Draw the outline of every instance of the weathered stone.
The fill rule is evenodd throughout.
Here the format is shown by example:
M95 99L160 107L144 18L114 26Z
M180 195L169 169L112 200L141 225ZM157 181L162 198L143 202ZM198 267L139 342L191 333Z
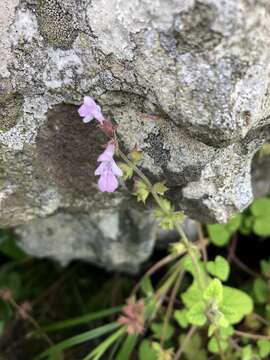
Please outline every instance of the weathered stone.
M127 151L136 146L143 151L141 167L152 180L165 180L170 190L169 195L177 208L184 209L189 216L207 222L224 222L234 213L247 207L252 200L251 165L254 154L269 137L270 109L270 6L267 0L165 0L25 0L1 2L0 23L0 153L1 158L0 193L0 225L5 226L18 226L17 231L22 235L22 246L37 256L51 256L65 263L75 257L122 268L130 261L133 269L150 254L154 241L155 225L148 212L143 212L122 185L120 192L111 195L98 193L94 173L97 158L105 141L94 123L86 125L81 122L76 110L84 95L90 95L98 101L104 113L116 122L122 146ZM109 241L106 232L97 230L104 215L109 223L115 217L120 218L114 247L109 255L107 249ZM123 227L125 209L132 209L134 219L129 227ZM123 248L122 260L117 263L116 250ZM128 247L128 243L134 243L134 232L140 245ZM81 250L89 244L89 254L83 256ZM142 213L146 223L140 231ZM69 239L64 249L65 236ZM65 225L65 232L58 230Z

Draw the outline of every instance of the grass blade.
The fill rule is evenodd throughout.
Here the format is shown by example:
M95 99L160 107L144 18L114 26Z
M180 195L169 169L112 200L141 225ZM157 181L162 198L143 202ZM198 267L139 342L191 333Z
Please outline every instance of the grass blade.
M130 359L130 357L136 345L139 335L137 334L131 334L133 335L128 335L128 336L122 346L116 357L116 360L125 360Z
M110 315L114 314L120 311L122 308L120 305L119 307L115 307L108 309L88 314L78 317L75 318L57 322L46 326L42 326L42 329L46 332L53 332L73 327L81 325L85 323L91 322L91 321L103 318Z
M88 341L106 334L114 330L121 325L116 322L112 323L108 324L89 331L83 333L70 338L63 341L51 347L47 350L36 357L36 360L43 359L43 358L60 352L66 349L84 342Z
M91 360L89 359L99 360L100 358L113 343L120 337L124 334L126 328L122 327L121 328L106 339L99 345L89 354L82 360Z

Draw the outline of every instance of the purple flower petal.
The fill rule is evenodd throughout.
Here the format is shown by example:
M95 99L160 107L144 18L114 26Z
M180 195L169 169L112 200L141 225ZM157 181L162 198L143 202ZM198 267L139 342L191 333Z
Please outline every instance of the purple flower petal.
M111 165L111 166L113 174L119 177L123 175L123 174L122 170L118 167L114 160L112 158Z
M88 123L92 120L93 120L94 117L90 115L91 116L87 116L82 119L84 123Z
M84 102L78 110L79 115L85 119L82 120L86 123L92 120L92 118L96 118L99 122L103 123L104 117L101 111L101 110L100 106L96 104L94 100L90 97L89 96L85 96L84 98Z
M113 158L115 146L114 145L109 143L107 146L106 150L99 156L97 161L99 162L106 161L111 161Z
M98 182L99 189L103 192L109 192L109 193L113 192L117 189L118 185L118 183L117 178L113 175L112 171L108 170L104 172L103 173L100 177L99 181Z

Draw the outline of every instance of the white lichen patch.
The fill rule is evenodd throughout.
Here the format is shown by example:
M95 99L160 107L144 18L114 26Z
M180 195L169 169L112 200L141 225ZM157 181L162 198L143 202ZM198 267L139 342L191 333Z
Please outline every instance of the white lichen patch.
M34 39L32 38L36 38L40 37L38 30L38 26L36 18L30 10L26 9L18 9L12 28L12 36L11 40L13 45L15 46L22 42L27 43L31 42Z
M132 60L134 56L135 43L131 35L147 29L154 28L160 31L165 31L172 27L175 15L187 9L194 4L194 0L175 0L171 1L155 0L135 0L131 1L121 0L112 0L109 2L106 0L95 0L89 6L87 10L88 19L92 29L97 38L97 43L105 54L113 54L122 59Z
M46 114L48 110L48 103L46 99L42 96L35 97L25 97L23 107L23 114L18 120L16 125L8 131L4 132L5 133L0 132L0 143L15 151L19 151L22 150L25 144L34 144L37 133L40 126L46 119ZM55 99L55 101L57 104L60 99Z
M4 77L9 77L8 65L11 58L11 54L10 47L11 47L9 35L9 28L12 23L14 19L15 14L15 10L19 3L19 0L1 0L0 5L0 75Z
M83 65L81 60L74 50L66 50L49 48L47 53L48 57L48 62L43 72L43 79L44 83L48 89L57 89L67 85L73 85L76 76L83 74Z

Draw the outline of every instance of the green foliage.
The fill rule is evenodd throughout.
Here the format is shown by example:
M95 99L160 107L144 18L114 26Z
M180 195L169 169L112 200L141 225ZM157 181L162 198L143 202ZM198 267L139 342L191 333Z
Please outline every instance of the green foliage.
M140 345L139 350L139 360L157 360L157 356L156 352L153 348L152 343L148 340L143 340Z
M234 217L226 224L215 224L209 225L207 226L209 237L211 241L214 245L222 247L223 246L227 245L231 237L231 235L239 229L241 224L242 218L241 214L239 214Z
M259 354L261 358L266 358L270 353L270 341L264 340L258 340L257 345L259 350Z
M180 212L176 212L172 206L170 201L166 199L162 198L161 197L159 201L161 205L162 206L155 209L154 212L155 217L159 220L160 226L165 230L173 230L175 226L175 222L182 222L184 218L184 214Z
M230 271L230 266L227 260L223 257L219 255L214 259L216 260L207 262L207 269L210 274L218 278L222 281L227 281Z
M187 319L190 324L198 326L202 326L206 324L207 323L206 310L206 305L204 302L200 301L195 304L188 310L186 315Z
M254 233L260 236L266 236L270 235L270 223L269 219L270 215L270 199L266 198L262 198L254 201L250 208L251 212L252 213L254 217L253 228Z
M150 190L148 186L144 181L140 180L136 180L135 185L135 190L133 194L137 197L137 201L145 203L147 199L150 194L151 188Z
M253 302L251 297L241 290L226 286L223 286L223 300L220 308L223 313L227 319L228 323L233 325L238 323L242 321L245 316L253 312Z
M163 328L163 323L154 323L151 325L151 329L154 335L154 338L159 339L162 337L163 333L162 334ZM167 327L165 335L164 340L167 341L173 336L174 332L174 327L169 324Z
M164 184L165 183L159 182L157 184L156 182L153 186L153 191L157 193L159 195L163 196L168 189Z
M185 357L189 360L195 360L193 359L200 360L207 360L207 354L204 344L203 346L202 338L199 333L195 333L192 337L187 345L185 346L184 351ZM186 335L181 335L180 338L180 343L183 344L186 339Z
M223 298L223 288L221 282L217 279L213 279L205 290L203 294L203 298L207 301L216 302L214 303L219 304L222 302Z
M186 309L182 309L184 310L175 310L174 313L174 318L180 326L181 327L185 329L188 327L189 323L189 321L187 316L188 310Z
M254 289L255 298L258 303L265 304L267 301L269 297L269 286L265 280L261 278L258 278L254 280L253 291Z
M260 266L262 274L267 278L270 278L270 257L267 262L267 260L261 260L260 262Z

